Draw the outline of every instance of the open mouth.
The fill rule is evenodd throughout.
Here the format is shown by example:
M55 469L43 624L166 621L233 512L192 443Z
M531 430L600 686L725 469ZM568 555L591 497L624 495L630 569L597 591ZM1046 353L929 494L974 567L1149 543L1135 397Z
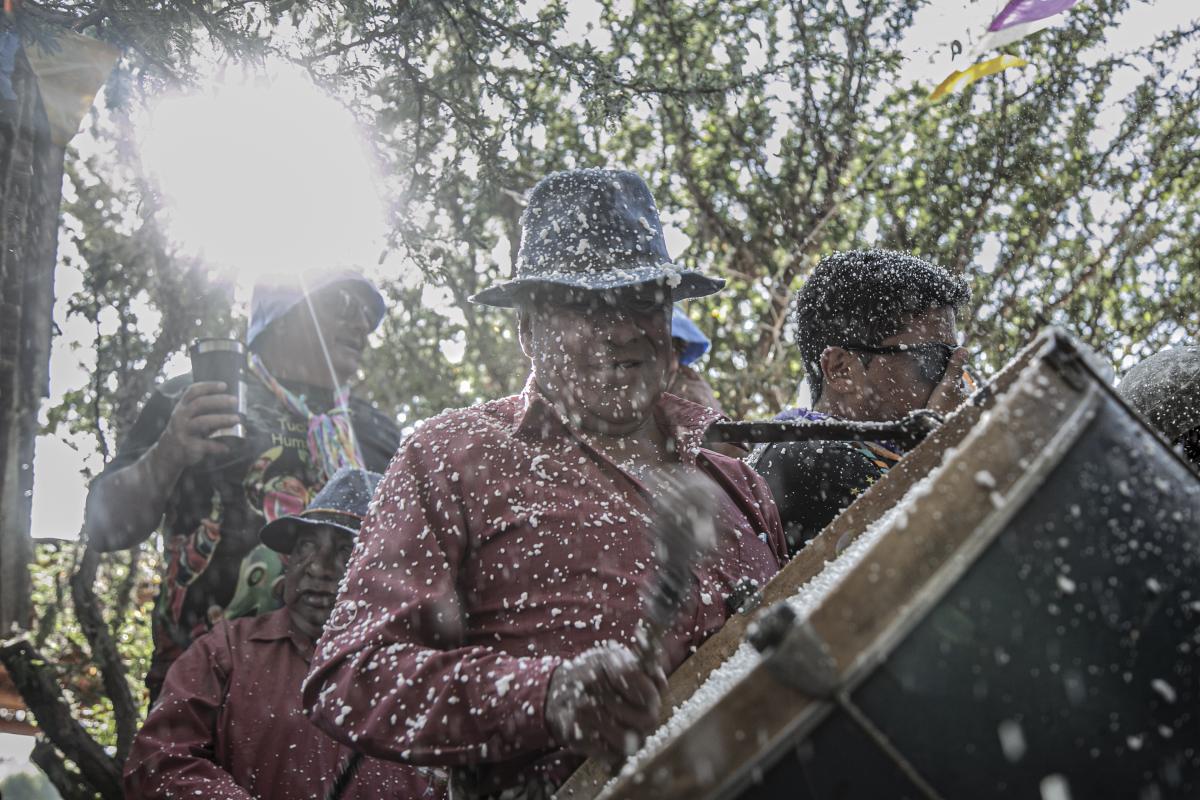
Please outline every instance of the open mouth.
M332 608L336 597L335 593L322 591L302 591L299 596L300 602L309 607L314 609L326 611Z
M629 370L636 369L642 366L644 362L639 359L623 359L612 361L610 364L611 368L615 370Z

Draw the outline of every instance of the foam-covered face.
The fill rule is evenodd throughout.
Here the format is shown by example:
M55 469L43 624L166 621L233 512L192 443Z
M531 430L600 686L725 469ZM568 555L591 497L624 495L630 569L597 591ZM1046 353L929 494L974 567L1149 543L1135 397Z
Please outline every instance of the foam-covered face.
M353 535L333 525L304 525L297 535L296 542L288 558L284 587L284 600L296 629L314 640L319 636L334 604L340 581L346 569L354 544Z
M870 419L883 420L900 419L910 412L925 406L941 376L933 381L923 370L919 359L910 354L898 353L873 356L865 367L862 391L867 407L871 410ZM954 309L940 307L914 316L897 334L882 341L880 346L911 345L932 342L956 345L958 338Z
M668 289L654 283L612 291L543 291L523 307L520 318L521 345L532 364L533 373L540 390L565 413L572 424L582 430L602 434L622 434L635 430L651 418L653 406L667 385L673 352L670 331L671 297Z
M905 323L898 333L881 341L878 348L927 345L909 351L874 353L848 345L844 347L829 346L822 355L821 363L825 385L817 409L850 419L884 421L900 419L912 411L926 406L948 365L947 355L957 348L956 312L950 308L937 308L915 315Z

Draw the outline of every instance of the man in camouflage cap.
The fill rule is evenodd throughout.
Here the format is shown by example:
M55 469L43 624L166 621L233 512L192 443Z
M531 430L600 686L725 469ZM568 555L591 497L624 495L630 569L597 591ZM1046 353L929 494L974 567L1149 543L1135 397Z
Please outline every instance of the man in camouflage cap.
M1200 346L1184 346L1161 351L1140 362L1128 372L1119 385L1117 391L1132 407L1145 417L1173 445L1181 448L1185 457L1194 465L1200 468Z

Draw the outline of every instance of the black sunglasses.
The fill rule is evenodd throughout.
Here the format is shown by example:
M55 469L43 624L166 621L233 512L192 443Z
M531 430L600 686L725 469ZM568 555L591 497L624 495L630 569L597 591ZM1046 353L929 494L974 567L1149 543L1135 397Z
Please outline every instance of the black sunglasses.
M875 346L856 344L842 345L846 349L873 355L887 355L902 354L911 356L916 359L922 378L933 384L939 383L946 373L951 356L958 349L958 345L943 342L933 341L905 345Z

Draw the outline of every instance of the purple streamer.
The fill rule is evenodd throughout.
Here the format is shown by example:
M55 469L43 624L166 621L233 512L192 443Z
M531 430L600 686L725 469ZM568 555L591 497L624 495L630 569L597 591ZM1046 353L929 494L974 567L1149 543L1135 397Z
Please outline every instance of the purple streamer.
M1014 26L1037 21L1063 12L1077 4L1080 0L1011 0L994 19L987 29L990 33Z

